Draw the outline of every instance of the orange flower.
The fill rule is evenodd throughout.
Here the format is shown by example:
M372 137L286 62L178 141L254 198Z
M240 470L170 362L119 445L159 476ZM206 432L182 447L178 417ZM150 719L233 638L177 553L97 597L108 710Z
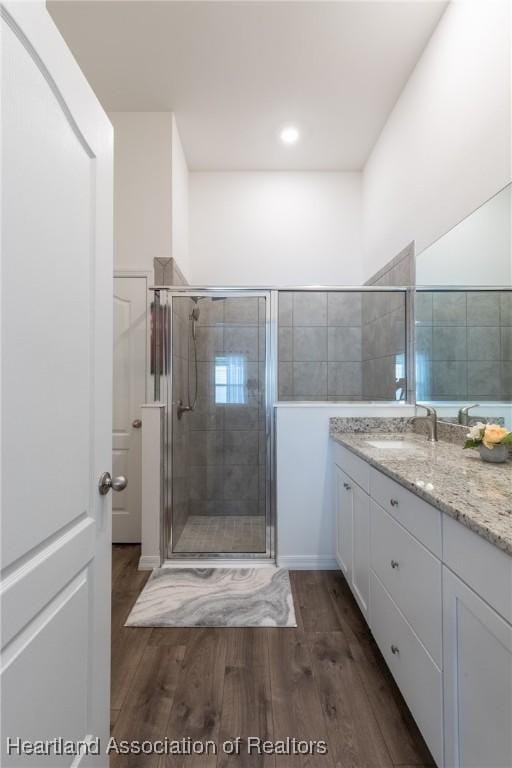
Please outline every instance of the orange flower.
M485 429L482 441L485 447L492 449L495 445L500 444L503 439L509 433L507 429L498 425L494 424L488 424Z

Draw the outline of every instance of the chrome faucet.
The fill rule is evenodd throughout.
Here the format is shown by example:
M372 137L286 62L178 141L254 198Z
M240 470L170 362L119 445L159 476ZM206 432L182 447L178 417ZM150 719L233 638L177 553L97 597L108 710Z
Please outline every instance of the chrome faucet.
M479 407L479 404L475 404L471 405L468 405L460 408L458 412L458 423L461 425L468 426L470 419L469 412L471 408Z
M426 423L428 427L427 439L431 442L438 442L437 425L437 412L433 407L421 404L417 404L417 407L425 408L426 412L426 416L414 416L412 422L421 421Z

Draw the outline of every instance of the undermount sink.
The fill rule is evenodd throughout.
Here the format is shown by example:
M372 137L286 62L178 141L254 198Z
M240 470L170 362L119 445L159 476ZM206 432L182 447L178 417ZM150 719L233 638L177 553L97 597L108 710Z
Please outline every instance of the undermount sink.
M404 439L402 440L367 440L368 445L381 449L402 451L405 450L409 451L414 451L418 447L413 443Z

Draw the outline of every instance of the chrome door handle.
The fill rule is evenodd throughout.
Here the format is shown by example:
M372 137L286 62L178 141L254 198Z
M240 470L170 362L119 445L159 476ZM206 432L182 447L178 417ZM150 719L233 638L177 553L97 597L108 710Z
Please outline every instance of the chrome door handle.
M140 419L134 419L132 423L132 427L136 429L140 429L142 425L142 420Z
M399 649L396 645L392 645L391 644L390 649L393 655L398 655L399 653Z
M127 486L127 481L126 477L122 475L112 478L109 472L104 472L100 477L98 484L98 487L100 495L106 495L111 488L115 491L123 491Z
M390 563L392 569L396 569L399 568L399 562L395 560L392 559Z
M346 490L350 490L351 488L351 487L348 483L344 482L343 485Z
M397 507L399 503L397 499L392 498L391 500L390 498L390 503L392 507Z

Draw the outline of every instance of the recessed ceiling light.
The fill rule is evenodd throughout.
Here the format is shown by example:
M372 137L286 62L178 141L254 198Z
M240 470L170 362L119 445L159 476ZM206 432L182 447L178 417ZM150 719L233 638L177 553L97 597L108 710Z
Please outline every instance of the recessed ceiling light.
M281 130L280 137L283 143L288 145L296 143L298 140L300 135L298 129L294 126L290 125L285 127Z

